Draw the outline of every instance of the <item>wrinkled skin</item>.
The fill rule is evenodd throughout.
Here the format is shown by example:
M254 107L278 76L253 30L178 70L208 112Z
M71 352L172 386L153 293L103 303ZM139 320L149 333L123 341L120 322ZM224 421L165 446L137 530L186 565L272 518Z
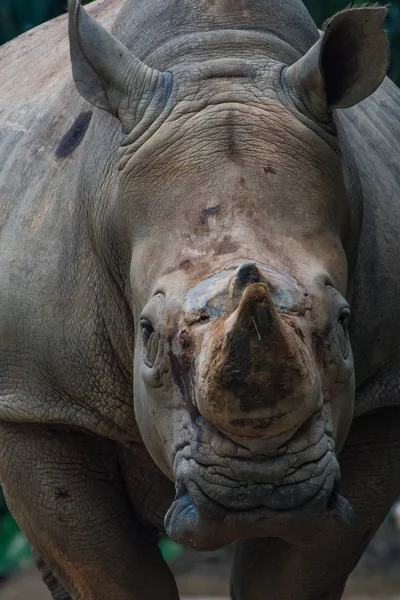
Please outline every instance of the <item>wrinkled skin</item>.
M165 531L177 541L204 551L237 543L232 589L234 600L307 600L340 599L348 576L399 490L398 343L398 238L399 132L390 134L398 120L399 90L384 79L388 47L382 25L385 9L351 9L332 20L321 37L300 1L240 3L126 2L113 27L116 39L100 29L70 0L70 36L73 75L81 100L69 79L65 24L62 19L4 47L2 81L6 81L0 115L6 133L0 147L3 167L0 182L1 338L0 475L9 505L34 548L40 570L55 599L106 600L178 599L175 583L157 548L157 536ZM91 6L95 18L112 23L119 1ZM56 51L32 74L35 62L52 34ZM12 61L25 53L23 73Z

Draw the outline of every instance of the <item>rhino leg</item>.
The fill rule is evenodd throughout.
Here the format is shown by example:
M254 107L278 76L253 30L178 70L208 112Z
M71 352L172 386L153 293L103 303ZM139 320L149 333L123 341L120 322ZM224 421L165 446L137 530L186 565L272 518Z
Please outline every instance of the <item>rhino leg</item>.
M232 578L232 599L237 600L264 600L271 598L278 600L339 600L342 596L347 579L361 557L368 543L389 511L400 490L400 409L392 408L367 414L355 420L340 458L342 473L341 493L351 502L355 515L353 523L345 530L340 530L321 540L321 545L314 547L297 547L278 539L251 540L238 544Z
M34 552L34 560L36 565L38 569L41 574L43 581L49 590L52 596L52 600L71 600L71 596L66 592L57 579L47 566L43 560L41 556L40 556Z
M158 550L157 539L153 531L141 529L130 506L121 478L118 463L118 450L115 443L77 432L35 425L0 423L0 476L9 506L34 549L63 588L76 600L146 600L151 597L160 600L179 600L176 585L172 575Z

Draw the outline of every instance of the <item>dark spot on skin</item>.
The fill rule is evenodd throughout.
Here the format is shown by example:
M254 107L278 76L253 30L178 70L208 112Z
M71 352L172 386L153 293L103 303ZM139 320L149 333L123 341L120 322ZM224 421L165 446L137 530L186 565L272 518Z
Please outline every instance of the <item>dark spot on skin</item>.
M245 214L249 218L254 218L255 214L255 212L252 206L245 202L240 202L242 203L238 203L238 207L239 211Z
M60 498L65 498L69 497L69 493L67 489L65 488L59 488L57 492L57 497Z
M204 277L208 274L210 270L210 266L208 261L201 260L198 258L192 261L190 259L186 259L182 261L177 265L175 265L167 269L162 275L167 275L178 271L182 271L189 276L194 272L198 278Z
M186 259L179 264L179 270L188 271L192 268L192 264L190 260Z
M264 167L264 170L263 168L265 174L276 174L276 170L270 166L266 167Z
M192 263L189 259L185 259L178 264L180 265L176 265L167 269L164 273L164 275L173 273L179 270L184 271L188 271L192 270L194 265Z
M245 178L243 177L240 178L240 183L243 184L246 182Z
M209 216L215 216L219 215L220 211L220 207L221 206L217 205L216 206L208 208L203 210L201 218L201 221L202 225L207 225Z
M227 235L222 240L216 244L215 249L215 254L217 255L221 255L225 254L232 253L238 250L240 246L239 243L232 240L231 236Z
M56 151L56 158L65 158L74 152L81 143L85 135L92 117L92 111L88 111L80 114L73 124L60 141Z

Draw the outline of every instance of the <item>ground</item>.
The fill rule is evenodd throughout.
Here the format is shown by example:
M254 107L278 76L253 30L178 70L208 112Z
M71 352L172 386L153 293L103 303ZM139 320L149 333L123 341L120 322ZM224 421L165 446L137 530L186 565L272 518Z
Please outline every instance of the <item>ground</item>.
M400 519L397 525L389 520L384 523L372 541L353 575L350 579L343 600L400 600ZM183 600L210 600L217 598L221 600L228 600L228 583L232 551L230 547L214 553L199 553L189 549L179 558L173 562L171 566L176 576ZM0 600L51 600L36 571L29 571L24 575L11 580L0 586Z
M400 600L400 579L383 576L366 576L357 575L352 577L348 585L348 590L343 600ZM211 575L206 576L201 570L197 573L181 575L178 579L181 591L189 596L183 596L181 600L216 600L216 596L221 600L229 599L221 595L227 592L225 584ZM45 589L36 571L30 571L23 576L10 581L0 588L0 600L50 600L50 596ZM197 596L198 593L206 593L210 596Z

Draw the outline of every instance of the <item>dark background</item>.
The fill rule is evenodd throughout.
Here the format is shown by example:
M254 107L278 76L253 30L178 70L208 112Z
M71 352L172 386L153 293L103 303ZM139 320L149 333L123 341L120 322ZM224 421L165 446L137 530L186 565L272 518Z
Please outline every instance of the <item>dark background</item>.
M4 43L23 32L66 11L67 0L0 0L0 44ZM392 0L386 26L390 38L392 59L389 74L396 83L400 86L400 0ZM303 0L319 27L326 18L349 5L349 0ZM352 5L365 4L364 0L356 0ZM378 4L386 4L384 1Z

